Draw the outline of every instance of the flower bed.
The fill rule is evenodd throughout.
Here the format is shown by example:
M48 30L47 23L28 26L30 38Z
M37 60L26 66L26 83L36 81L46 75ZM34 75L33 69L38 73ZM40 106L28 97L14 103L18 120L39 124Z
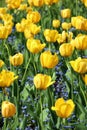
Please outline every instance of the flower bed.
M66 130L64 129L73 130L86 130L87 128L87 71L87 22L86 14L87 10L87 4L86 0L76 0L71 2L71 0L31 0L5 0L6 6L0 7L0 96L1 108L0 127L4 130Z

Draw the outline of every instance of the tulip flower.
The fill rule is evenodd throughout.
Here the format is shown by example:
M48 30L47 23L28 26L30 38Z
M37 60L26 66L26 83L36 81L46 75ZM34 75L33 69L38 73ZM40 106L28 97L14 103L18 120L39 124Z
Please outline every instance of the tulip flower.
M53 55L53 53L52 55L50 51L46 51L42 53L41 52L40 59L40 60L42 67L47 68L51 68L55 67L58 63L59 61L58 57L56 53Z
M60 21L56 19L55 18L52 22L52 24L54 28L58 28L60 25Z
M22 0L6 0L7 7L10 9L14 9L19 8L20 4L21 4Z
M87 0L81 0L86 7L87 7Z
M87 59L85 58L83 58L79 57L75 60L70 61L70 64L74 71L75 71L82 74L87 72Z
M61 56L65 56L65 57L73 55L72 54L74 49L72 45L69 43L63 43L59 48L59 53L60 51Z
M63 22L62 24L62 28L65 30L69 30L71 27L71 23Z
M70 18L71 16L71 10L67 8L68 9L65 9L61 10L61 14L62 18Z
M77 49L82 50L86 50L87 48L87 35L79 35L81 36L77 36L73 42L74 43L73 46Z
M43 6L44 2L44 0L28 0L29 5L32 6L40 7Z
M38 23L40 21L41 17L40 13L37 11L31 11L33 12L29 12L27 15L27 20L28 20L33 23Z
M10 56L10 63L14 66L18 66L23 64L23 54L22 53L18 53L13 56Z
M74 102L70 99L66 101L62 98L60 98L56 100L55 105L56 106L52 106L51 109L55 111L57 115L58 116L62 118L66 118L70 116L74 110L75 106Z
M87 30L87 19L81 16L75 16L77 17L73 17L72 16L71 21L72 26L76 28L76 29L83 30Z
M46 40L46 41L51 42L56 42L56 41L58 37L58 31L56 30L45 29L44 32L44 36Z
M1 111L2 117L8 118L14 116L16 112L16 108L14 104L8 101L4 101L2 102Z
M14 76L14 72L13 72L6 70L2 70L0 73L0 87L5 88L3 87L8 87L12 84L14 80L18 78L18 76Z
M54 83L56 81L51 81L52 79L50 78L52 77L44 74L37 74L34 78L34 84L37 89L41 89L44 90Z
M28 50L32 53L37 53L41 51L43 49L45 49L43 48L47 45L45 43L41 44L40 40L36 39L28 39L27 42L27 46Z

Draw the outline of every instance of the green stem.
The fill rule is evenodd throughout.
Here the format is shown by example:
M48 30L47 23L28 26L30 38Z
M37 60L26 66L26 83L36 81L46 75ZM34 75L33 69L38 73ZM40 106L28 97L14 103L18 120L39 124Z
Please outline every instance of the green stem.
M2 130L6 130L6 118L4 118L4 125Z
M85 95L84 91L81 85L81 79L79 74L79 86L84 99L84 100L87 107L87 99Z
M30 57L26 66L26 68L21 82L21 85L23 85L23 82L25 78L28 67L30 63L31 57Z
M43 109L42 98L41 91L40 93L40 101L41 113L41 122L40 120L41 126L41 130L44 130L43 121Z
M76 15L77 17L77 13L78 9L77 11L78 7L78 0L76 0Z

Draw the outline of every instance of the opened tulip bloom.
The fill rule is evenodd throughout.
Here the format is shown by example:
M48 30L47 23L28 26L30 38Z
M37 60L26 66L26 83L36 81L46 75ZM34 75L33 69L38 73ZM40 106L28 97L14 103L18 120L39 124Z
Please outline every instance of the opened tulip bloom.
M23 64L23 54L22 53L18 53L13 56L10 56L10 63L14 66L18 66Z
M55 82L56 81L52 81L51 76L50 76L43 74L37 74L34 78L34 84L37 89L43 89L43 90L47 88Z
M27 42L27 47L30 52L35 54L36 53L40 52L42 50L42 48L43 50L46 45L44 42L42 45L39 39L28 39Z
M47 68L52 68L56 66L57 65L59 61L58 57L56 53L54 54L53 55L50 51L46 51L42 53L41 52L40 59L40 60L42 67Z
M3 101L2 104L1 111L2 117L5 117L6 118L14 116L16 112L16 108L14 104L8 101Z
M70 61L70 64L74 71L75 71L82 74L87 72L87 59L85 58L83 58L79 57L75 60Z
M58 116L62 118L66 118L70 116L74 110L75 106L74 102L70 99L66 101L62 98L60 98L56 100L55 105L56 106L52 106L51 109L55 111L57 115Z
M2 87L8 87L12 84L14 80L18 78L18 76L15 76L14 72L13 72L6 70L2 70L0 73L0 87L4 88Z

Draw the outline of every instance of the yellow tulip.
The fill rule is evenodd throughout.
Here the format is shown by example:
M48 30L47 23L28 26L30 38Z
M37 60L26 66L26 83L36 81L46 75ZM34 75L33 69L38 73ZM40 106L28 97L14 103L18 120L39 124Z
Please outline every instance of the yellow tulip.
M27 46L28 50L32 53L37 53L41 51L46 45L45 43L41 44L40 40L36 39L28 39L27 42Z
M83 30L87 30L87 19L81 16L75 16L77 17L73 17L72 16L71 21L72 26L76 28L76 29Z
M62 28L66 30L69 30L71 27L71 23L63 22L62 24Z
M6 0L7 7L10 9L12 9L19 8L20 4L21 4L22 0Z
M71 16L71 10L69 9L63 9L62 11L61 9L61 14L62 18L70 18Z
M70 99L66 101L62 98L60 98L56 100L55 105L56 106L52 106L51 109L56 112L57 116L61 117L62 118L66 118L70 116L74 110L75 106L74 102Z
M80 35L82 36L77 36L74 41L75 43L74 42L74 47L76 47L76 49L82 50L86 50L87 48L87 35Z
M22 53L18 53L13 56L10 56L10 60L9 58L11 64L14 66L18 66L23 64L23 54Z
M12 84L14 80L18 78L18 76L14 76L14 72L13 72L6 70L2 70L0 73L0 87L4 88L2 87L8 87Z
M87 71L87 59L85 58L84 58L79 57L75 60L70 61L70 65L72 66L73 70L77 72L83 74L81 73L86 73Z
M87 85L87 75L86 73L83 77L82 75L82 78L85 84Z
M27 4L20 4L19 8L17 9L20 10L26 10L27 8Z
M45 29L44 32L44 36L46 40L46 41L51 42L56 42L56 41L58 37L58 31L56 30Z
M4 101L3 100L1 109L2 117L4 117L6 118L14 116L16 112L16 108L14 104L8 101Z
M6 26L8 25L4 26L2 26L4 25L0 26L0 38L2 39L6 39L11 32L12 31L12 27L10 26Z
M0 69L4 64L4 63L1 59L0 62Z
M42 53L41 52L40 59L40 60L42 67L47 68L52 68L56 66L58 64L59 60L57 54L52 55L50 51L46 51Z
M52 24L54 28L58 28L60 25L60 21L56 19L55 18L52 22Z
M43 6L44 2L44 0L28 0L29 5L32 6L40 7Z
M36 24L33 23L31 23L27 26L24 31L24 34L26 38L31 38L33 36L39 33L41 29L41 26L37 26ZM29 33L29 36L28 36L28 33ZM30 35L30 34L32 34ZM31 37L30 37L31 36Z
M0 7L0 17L1 19L3 15L7 13L7 8L3 7Z
M87 0L81 0L86 7L87 7Z
M56 81L51 81L52 79L50 78L52 77L44 74L38 74L34 77L34 81L33 79L35 87L38 89L43 89L44 90L54 83Z
M47 5L51 5L56 3L60 1L58 0L44 0L44 3Z
M69 43L64 43L59 47L59 51L61 55L62 56L67 57L72 55L74 49L72 45Z
M31 21L33 23L38 23L40 21L41 17L40 13L36 11L31 11L33 12L29 12L27 15L27 20Z

